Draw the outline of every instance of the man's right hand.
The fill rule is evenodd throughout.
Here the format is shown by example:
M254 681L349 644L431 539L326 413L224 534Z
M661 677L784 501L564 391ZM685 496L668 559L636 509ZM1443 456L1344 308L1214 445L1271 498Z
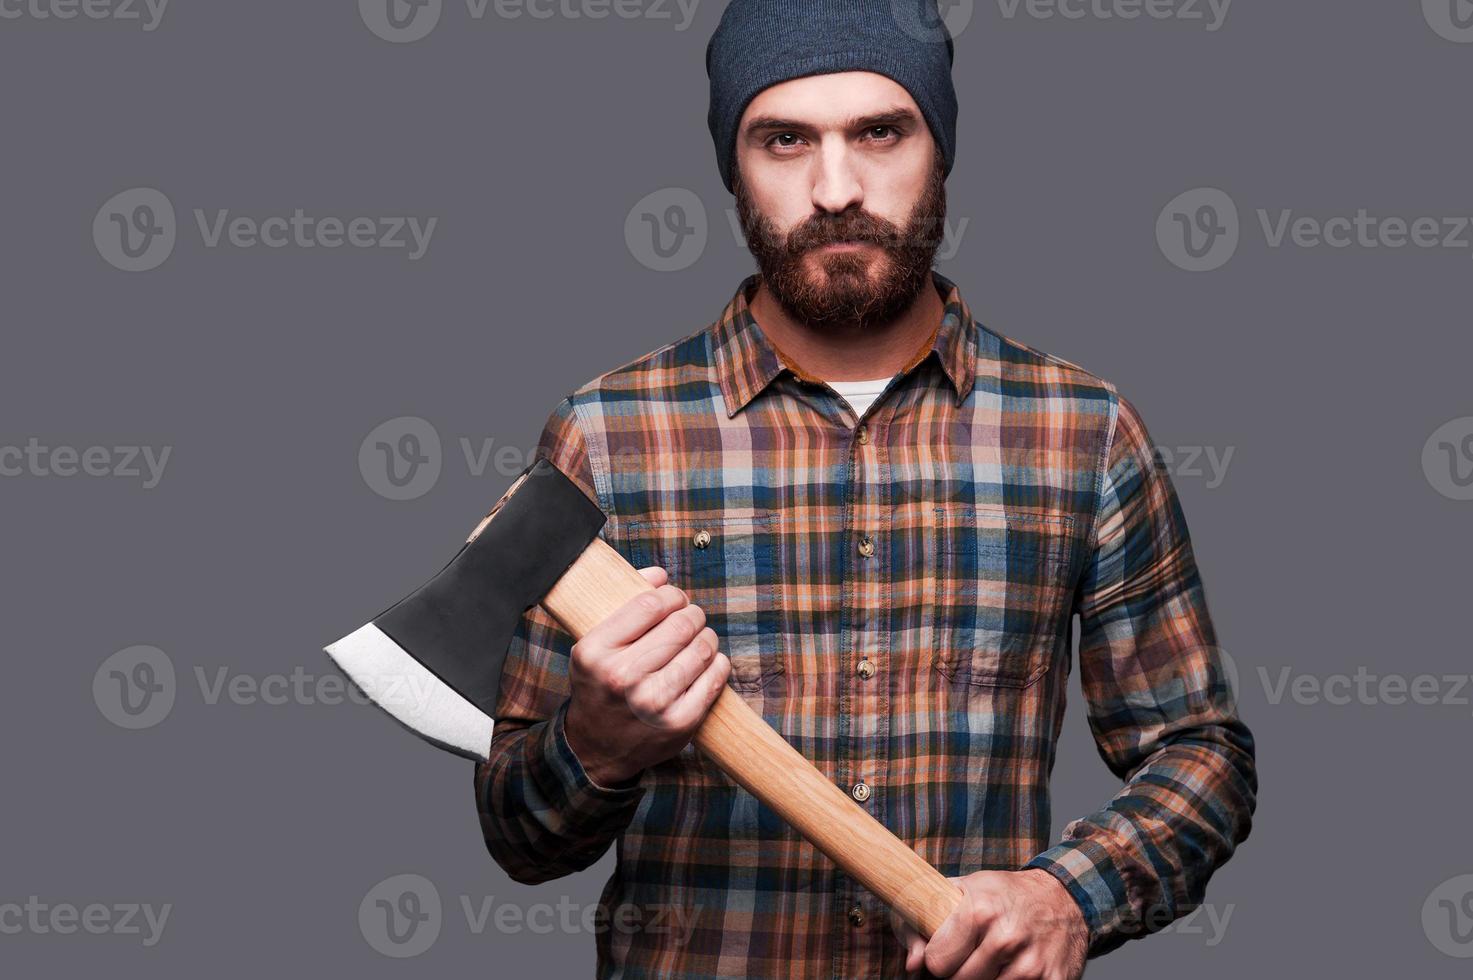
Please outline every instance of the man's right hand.
M635 781L644 769L677 755L691 739L725 685L731 669L728 657L718 651L716 634L705 623L705 613L681 590L668 584L665 569L653 566L638 570L655 589L634 597L589 631L572 646L570 669L571 695L565 722L568 742L592 781L608 788Z

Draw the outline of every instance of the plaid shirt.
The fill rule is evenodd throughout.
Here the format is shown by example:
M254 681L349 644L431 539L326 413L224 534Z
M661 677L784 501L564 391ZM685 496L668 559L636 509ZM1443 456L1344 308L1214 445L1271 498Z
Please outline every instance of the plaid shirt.
M758 276L747 277L716 323L587 383L563 399L549 417L537 450L573 478L609 517L601 536L637 567L660 564L705 612L733 666L729 684L803 755L944 875L1038 867L1060 879L1084 911L1095 956L1196 908L1211 874L1248 834L1257 791L1253 737L1235 713L1179 501L1136 409L1108 382L976 324L956 285L933 272L946 312L931 340L860 419L832 388L806 376L763 333L747 307ZM879 901L688 745L677 757L647 770L633 789L593 784L569 748L564 729L571 637L537 606L526 612L506 659L489 761L477 766L474 789L489 852L517 882L538 883L589 867L614 843L618 862L603 891L597 941L598 976L859 978L903 975L903 954ZM1073 613L1082 620L1078 659L1093 738L1123 788L1099 810L1072 822L1052 847L1048 781L1064 712Z

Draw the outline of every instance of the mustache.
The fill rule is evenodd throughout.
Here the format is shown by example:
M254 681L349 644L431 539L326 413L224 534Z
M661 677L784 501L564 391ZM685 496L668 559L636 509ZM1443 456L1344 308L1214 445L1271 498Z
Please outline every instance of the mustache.
M853 212L837 218L823 217L811 218L788 234L784 249L791 255L797 255L819 247L846 242L866 243L884 247L894 243L900 238L900 231L892 222L864 212Z

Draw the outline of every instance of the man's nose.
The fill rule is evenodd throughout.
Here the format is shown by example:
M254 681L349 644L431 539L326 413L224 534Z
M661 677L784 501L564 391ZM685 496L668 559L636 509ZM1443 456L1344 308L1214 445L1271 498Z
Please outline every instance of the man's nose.
M856 162L851 151L840 138L822 140L818 155L818 169L812 193L813 203L816 208L836 214L861 204L863 200L863 189L856 170Z

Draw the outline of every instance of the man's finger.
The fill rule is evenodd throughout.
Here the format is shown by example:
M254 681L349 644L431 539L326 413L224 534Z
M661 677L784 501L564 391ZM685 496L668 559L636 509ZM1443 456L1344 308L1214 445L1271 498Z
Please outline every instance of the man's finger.
M657 588L668 581L668 573L662 566L649 566L638 569L639 573L644 577L649 584Z
M601 648L627 646L642 636L671 612L688 604L688 596L680 589L668 583L657 587L653 592L645 592L630 598L615 611L587 632L581 642Z
M956 972L978 946L983 932L983 925L974 921L969 901L963 900L950 913L925 945L923 966L931 972L940 976L949 976Z
M1005 964L995 949L984 942L971 953L956 972L955 976L961 980L997 980Z
M725 686L730 673L730 660L718 651L699 676L676 700L665 713L671 727L682 728L692 725L705 716Z
M662 692L665 708L674 708L683 694L689 691L706 671L717 653L716 635L710 627L704 627L689 642L667 661L640 681L640 685L651 685L651 690ZM641 660L641 666L647 661Z
M908 973L913 973L919 976L924 964L925 940L917 936L907 944L905 967Z
M892 930L905 952L904 968L907 974L918 974L924 962L925 939L891 908L887 908L887 914Z

